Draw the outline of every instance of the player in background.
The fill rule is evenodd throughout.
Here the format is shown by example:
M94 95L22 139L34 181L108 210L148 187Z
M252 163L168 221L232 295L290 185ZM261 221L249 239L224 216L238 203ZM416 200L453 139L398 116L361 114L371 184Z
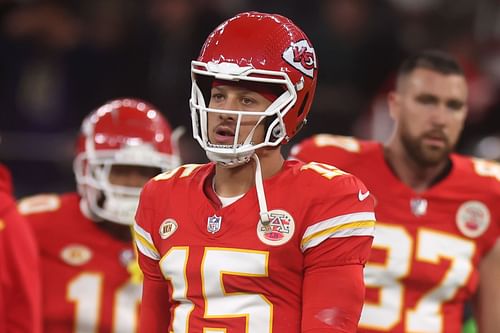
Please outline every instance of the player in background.
M290 20L280 15L253 12L239 14L225 21L209 35L197 60L192 62L192 96L190 100L194 136L212 162L204 165L185 165L156 177L144 187L136 217L135 232L144 282L140 324L140 332L268 333L273 332L355 332L364 298L363 267L370 251L374 224L373 202L371 198L358 199L358 191L367 192L366 188L357 178L325 164L284 161L279 146L289 141L304 124L313 99L317 76L317 65L314 50L307 36Z
M40 333L42 328L41 288L40 277L40 264L34 237L24 218L18 213L12 193L12 186L9 172L6 167L0 164L0 332L11 333Z
M37 238L42 258L44 331L52 333L70 333L96 332L123 333L136 332L139 306L142 288L142 281L134 252L131 229L141 189L147 180L164 171L177 167L180 163L176 148L176 140L167 121L154 106L140 100L124 98L110 101L89 114L82 123L80 135L77 142L77 154L74 160L74 170L79 193L37 195L20 201L19 208L29 221Z
M498 242L500 215L500 165L490 161L458 155L453 151L464 125L467 112L467 86L462 69L450 55L437 51L427 50L410 57L400 67L395 90L388 95L389 110L396 126L387 144L325 134L311 137L292 149L292 157L300 160L330 163L359 177L366 185L376 200L377 227L371 256L365 270L367 294L358 332L396 332L445 333L460 332L464 303L473 297L480 333L500 332L500 246ZM360 190L359 197L368 195Z

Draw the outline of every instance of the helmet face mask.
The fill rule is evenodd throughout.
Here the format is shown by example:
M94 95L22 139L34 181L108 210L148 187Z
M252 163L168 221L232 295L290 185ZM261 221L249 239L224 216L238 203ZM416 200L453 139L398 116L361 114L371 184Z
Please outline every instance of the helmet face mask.
M317 75L317 70L315 53L306 35L288 19L278 15L250 12L237 15L223 23L210 35L204 45L197 61L193 61L191 66L192 80L192 90L190 105L194 137L205 151L210 159L226 166L234 166L247 162L257 149L264 147L275 147L289 141L302 126L309 111L314 93ZM239 139L237 134L232 145L213 145L208 138L208 124L207 119L209 113L230 114L235 119L236 125L235 132L239 133L244 117L256 116L245 111L212 109L208 107L210 100L209 84L215 80L225 82L231 85L256 85L260 84L271 87L280 93L267 109L258 113L259 119L250 134L261 124L265 125L265 135L263 141L255 143L251 135Z
M167 171L180 165L180 159L175 148L175 142L172 142L172 132L168 123L152 106L140 101L129 99L123 99L110 102L93 112L84 120L78 144L78 150L73 166L79 192L82 196L85 210L96 220L104 220L121 224L130 225L134 222L134 217L143 183L134 177L135 181L126 181L123 185L112 181L114 169L120 166L126 166L126 170L154 175L156 172ZM148 179L144 176L144 182Z

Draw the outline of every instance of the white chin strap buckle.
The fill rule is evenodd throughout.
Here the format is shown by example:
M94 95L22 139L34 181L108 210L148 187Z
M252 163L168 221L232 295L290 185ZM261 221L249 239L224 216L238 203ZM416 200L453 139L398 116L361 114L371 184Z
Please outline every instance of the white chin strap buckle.
M269 213L267 212L260 212L260 222L265 226L269 225L270 221Z

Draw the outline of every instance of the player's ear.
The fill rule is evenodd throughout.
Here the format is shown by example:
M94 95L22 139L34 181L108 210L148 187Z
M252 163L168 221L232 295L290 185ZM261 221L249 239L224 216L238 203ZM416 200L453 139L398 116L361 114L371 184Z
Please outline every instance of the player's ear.
M398 117L400 110L401 96L395 91L390 91L387 96L387 101L389 112L390 115L393 120L396 120L399 116Z

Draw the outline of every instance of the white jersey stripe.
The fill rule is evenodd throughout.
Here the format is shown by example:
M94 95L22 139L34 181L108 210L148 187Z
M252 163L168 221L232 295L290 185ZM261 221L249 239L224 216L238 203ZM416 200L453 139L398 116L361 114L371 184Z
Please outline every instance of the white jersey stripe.
M359 212L357 213L347 214L331 218L314 224L308 227L303 235L303 239L308 237L321 231L337 226L353 222L375 220L375 214L372 212Z
M318 233L307 238L302 240L301 244L301 248L303 252L310 248L318 245L327 239L332 238L338 238L354 236L373 236L374 232L375 221L364 221L360 222L355 222L350 225L344 225L331 228Z
M146 256L154 260L159 260L160 256L159 252L155 249L151 235L143 229L136 223L134 225L134 235L136 245L139 251Z
M372 236L374 232L375 218L375 214L372 212L359 212L357 213L342 215L319 222L307 228L301 240L301 247L303 251L319 244L326 239L334 237L361 236L365 235Z

